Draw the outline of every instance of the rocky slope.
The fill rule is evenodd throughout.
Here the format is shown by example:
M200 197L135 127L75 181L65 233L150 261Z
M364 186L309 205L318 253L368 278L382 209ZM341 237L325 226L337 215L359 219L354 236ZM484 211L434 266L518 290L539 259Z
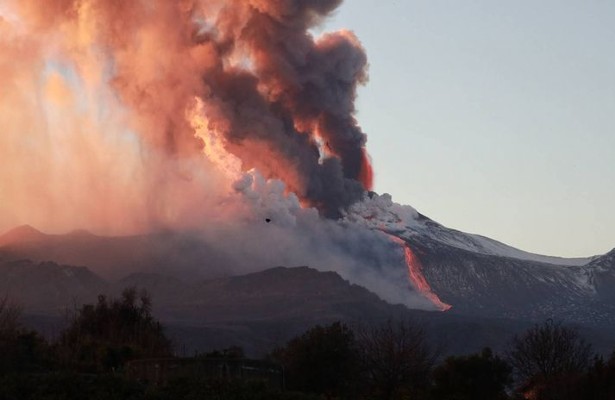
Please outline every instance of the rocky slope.
M347 217L350 221L384 231L404 241L414 254L417 264L414 269L421 272L432 290L441 301L452 306L450 312L469 315L510 318L540 321L550 318L596 326L615 327L615 250L603 256L570 259L538 255L522 251L485 237L448 228L419 213L411 207L392 203L390 196L372 194L365 201L352 207Z

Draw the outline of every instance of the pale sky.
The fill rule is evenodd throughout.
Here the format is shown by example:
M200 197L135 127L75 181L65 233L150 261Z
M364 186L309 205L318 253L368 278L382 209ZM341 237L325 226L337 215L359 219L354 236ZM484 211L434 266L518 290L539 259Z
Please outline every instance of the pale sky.
M370 60L370 83L360 91L358 119L368 136L368 146L376 171L376 192L390 192L396 202L407 204L446 226L491 237L524 250L550 255L577 256L601 254L615 247L615 54L615 0L416 0L346 0L334 18L324 25L325 31L344 27L353 30L365 46Z

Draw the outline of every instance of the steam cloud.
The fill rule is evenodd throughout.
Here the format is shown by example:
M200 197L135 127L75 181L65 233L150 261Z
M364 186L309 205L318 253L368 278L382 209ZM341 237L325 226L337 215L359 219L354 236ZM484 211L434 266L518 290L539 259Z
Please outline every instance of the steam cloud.
M363 49L352 33L341 31L315 40L308 30L339 5L340 0L248 0L136 0L131 2L99 0L4 0L0 39L2 88L0 119L3 129L1 137L3 219L20 219L43 227L62 228L75 223L114 230L107 222L122 219L131 228L145 228L148 224L173 222L190 207L176 203L185 201L186 185L199 195L199 186L208 188L200 197L216 197L211 188L220 186L214 172L200 160L203 146L185 115L194 107L195 99L201 102L208 128L220 135L224 150L239 158L244 171L255 168L267 178L279 178L307 205L317 207L324 215L337 217L342 209L361 198L363 192L371 186L371 170L364 147L366 140L353 115L357 84L365 82L367 61ZM79 214L83 220L77 221L68 214ZM207 201L193 198L190 205Z
M358 39L349 31L332 32L315 39L309 31L338 7L343 0L0 0L0 230L26 223L53 232L84 228L103 234L125 234L167 228L192 230L235 258L236 273L262 266L306 264L333 269L352 281L366 285L389 301L430 308L429 302L409 289L403 251L382 233L349 217L351 205L361 202L372 185L372 169L365 149L366 137L356 122L354 102L358 85L367 82L367 57ZM261 230L264 218L272 221L265 236ZM333 221L345 215L345 221Z

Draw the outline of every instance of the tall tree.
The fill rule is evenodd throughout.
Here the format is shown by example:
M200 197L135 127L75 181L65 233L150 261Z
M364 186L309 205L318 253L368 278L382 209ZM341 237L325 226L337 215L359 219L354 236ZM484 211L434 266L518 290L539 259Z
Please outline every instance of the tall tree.
M0 335L5 336L14 334L18 331L21 312L20 308L16 305L11 303L6 295L0 301Z
M29 330L22 327L20 323L21 311L19 307L12 303L6 297L0 300L0 375L13 373L36 372L44 370L48 367L50 362L47 343L38 333Z
M508 355L508 359L513 368L518 385L517 391L524 397L539 400L567 400L572 393L578 388L578 384L589 367L592 355L591 346L581 337L576 329L564 325L560 322L549 320L544 323L531 328L521 335L514 337Z
M430 372L436 358L436 352L429 346L424 332L421 327L408 321L402 321L394 322L390 320L381 326L360 329L358 335L359 353L361 357L361 366L366 378L366 382L375 396L380 399L387 400L395 398L399 393L419 390L427 386Z
M521 335L513 338L511 348L508 353L508 358L518 378L523 381L534 379L548 380L559 375L583 372L589 365L592 356L591 347L579 334L576 329L562 325L561 323L549 320L540 325L536 325Z
M506 388L511 379L511 367L502 359L494 355L490 349L486 348L480 353L467 356L450 357L434 370L433 377L434 384L433 395L435 400L490 400L507 399Z
M273 358L282 363L285 368L287 385L289 389L325 395L329 397L346 394L357 374L358 360L356 350L356 344L353 331L343 323L337 322L327 326L316 326L300 336L288 342L286 346L273 352Z

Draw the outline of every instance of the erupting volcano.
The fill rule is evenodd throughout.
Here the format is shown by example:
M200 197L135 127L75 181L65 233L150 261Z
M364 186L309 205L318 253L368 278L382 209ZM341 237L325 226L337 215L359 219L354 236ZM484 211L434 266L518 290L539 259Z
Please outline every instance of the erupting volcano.
M303 262L307 253L311 262L326 264L358 282L378 282L370 286L389 301L408 303L411 290L397 279L405 255L412 284L440 310L449 308L431 290L416 258L403 240L395 238L393 251L388 237L356 214L356 205L365 202L374 181L364 135L355 117L356 88L367 81L367 57L357 37L347 30L315 37L310 31L339 6L342 0L152 0L118 1L96 0L3 0L0 4L0 156L4 162L0 174L0 230L27 223L52 233L84 228L99 234L122 235L171 229L203 231L210 243L239 242L245 249L230 251L234 257L252 260L258 252L262 263ZM262 235L253 225L265 220L287 247L273 255L264 251Z
M444 311L451 309L451 305L442 302L436 293L435 294L424 276L422 271L423 267L419 258L414 253L408 244L401 239L395 236L390 236L391 240L403 247L405 259L408 269L409 276L415 288L441 310Z
M60 200L69 190L71 207L82 215L78 222L51 221L43 215L28 223L52 229L77 223L116 231L108 216L128 215L134 227L177 222L169 211L177 211L177 181L191 181L202 174L215 175L209 166L194 166L203 147L203 138L196 135L186 115L194 112L196 101L208 128L220 142L219 149L240 159L242 171L256 169L267 178L279 179L309 207L316 207L325 216L339 217L341 210L361 198L363 192L371 187L372 173L365 147L366 138L353 116L357 85L366 82L367 59L357 37L346 31L331 33L315 39L308 31L339 5L340 0L318 1L211 0L110 2L99 0L54 0L50 2L6 0L0 23L2 59L2 157L11 165L2 172L4 218L22 222L33 217L31 209L44 205L46 215L64 211L66 201ZM73 188L79 185L90 186L93 180L98 193L83 197ZM101 214L101 202L109 205Z

